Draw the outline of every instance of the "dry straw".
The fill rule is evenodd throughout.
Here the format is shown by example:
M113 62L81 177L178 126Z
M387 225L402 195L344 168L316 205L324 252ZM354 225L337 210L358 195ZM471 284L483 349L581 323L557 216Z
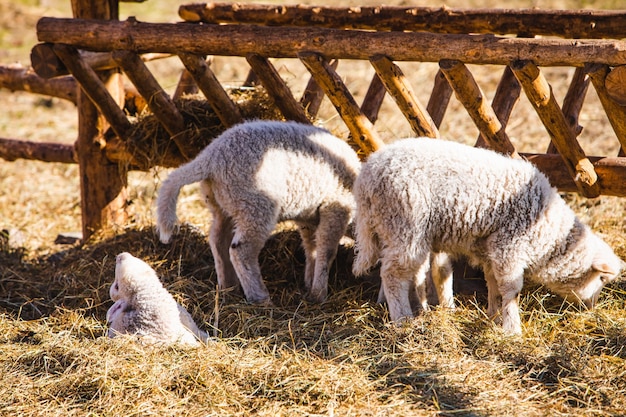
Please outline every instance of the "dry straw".
M623 283L606 290L599 308L585 312L537 288L528 288L522 299L524 338L505 338L484 313L483 297L459 296L460 305L455 312L436 309L399 328L388 324L386 309L374 303L379 286L375 276L363 281L350 275L352 248L343 246L331 274L329 301L320 306L301 302L304 259L297 233L288 225L276 232L261 255L262 269L277 308L257 307L246 304L239 293L217 293L212 259L203 232L185 226L170 245L160 244L151 227L128 230L112 238L96 237L90 242L47 257L31 259L25 251L8 249L0 252L2 264L0 334L0 407L5 415L232 415L237 416L262 415L618 415L626 406L626 350L626 319ZM111 304L106 293L113 276L115 254L126 250L154 265L165 285L205 329L217 336L214 341L198 349L143 346L131 338L105 339L105 311Z

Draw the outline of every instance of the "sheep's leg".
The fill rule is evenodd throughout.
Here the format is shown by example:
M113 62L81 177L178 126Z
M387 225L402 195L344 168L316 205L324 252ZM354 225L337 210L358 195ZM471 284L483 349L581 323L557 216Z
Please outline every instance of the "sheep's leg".
M209 241L215 264L218 282L218 286L220 290L226 289L234 287L239 287L239 281L235 270L231 261L229 251L231 243L233 239L233 226L232 219L225 214L220 208L212 208L213 219L210 228Z
M430 263L427 259L427 261L422 263L416 271L414 275L413 281L419 307L423 311L428 311L429 309L427 293L426 286L426 281L429 269L430 269Z
M321 303L326 299L328 292L328 281L330 268L337 255L339 241L344 234L349 221L349 211L344 207L337 204L333 204L319 208L320 220L315 232L316 254L313 280L310 288L307 294L306 299L313 302Z
M435 287L440 305L447 308L454 309L455 307L453 292L453 272L451 262L449 256L445 253L433 253L431 256L431 274L433 283Z
M498 287L500 293L502 297L502 305L501 309L502 319L502 326L505 333L511 335L517 335L521 334L521 321L519 311L519 296L523 286L523 275L519 274L497 277Z
M305 274L304 281L305 289L307 293L311 290L314 278L316 257L316 245L313 231L310 225L299 225L299 232L301 237L306 259L305 266Z
M381 304L387 302L386 297L384 292L384 288L381 280L381 285L379 291L377 299L377 303Z
M394 259L383 259L381 269L382 288L388 304L390 319L394 322L398 322L413 316L409 296L410 286L415 284L418 289L418 282L422 281L422 289L425 278L425 272L427 269L428 256L426 255L417 269L412 265L404 265L400 264ZM425 303L425 290L422 299Z
M502 303L502 301L499 288L495 277L491 271L485 268L484 275L486 280L488 293L488 297L487 316L492 319L495 319L498 313L498 311Z
M255 218L253 219L237 219L234 236L229 250L230 258L232 262L247 300L249 302L253 304L266 304L271 305L271 302L268 290L262 279L258 257L276 222L265 221L261 218Z

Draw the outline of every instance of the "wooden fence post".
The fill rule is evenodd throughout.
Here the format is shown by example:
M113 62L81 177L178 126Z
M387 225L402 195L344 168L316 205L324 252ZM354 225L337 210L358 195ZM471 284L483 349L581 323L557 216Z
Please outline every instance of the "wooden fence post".
M128 215L126 209L127 193L126 189L127 181L126 174L121 172L118 165L107 160L104 153L104 134L107 124L94 105L81 90L78 96L78 138L76 143L77 157L79 163L81 194L82 227L83 239L88 239L95 231L112 228L117 225L122 225L126 223ZM118 0L103 0L99 1L79 0L71 0L74 18L118 20ZM124 93L119 72L115 70L99 73L111 95L119 103L123 103Z

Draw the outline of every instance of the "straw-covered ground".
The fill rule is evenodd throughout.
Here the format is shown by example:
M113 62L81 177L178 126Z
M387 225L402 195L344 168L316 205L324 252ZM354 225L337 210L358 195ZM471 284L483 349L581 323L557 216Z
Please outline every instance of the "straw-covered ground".
M304 257L297 235L286 225L278 230L261 255L262 270L277 308L247 306L239 294L217 293L214 266L205 236L210 220L194 186L187 187L180 198L179 213L186 225L170 245L160 244L154 233L152 207L158 186L168 171L160 169L129 173L130 223L113 234L99 235L84 244L55 242L58 234L80 230L79 180L77 166L19 161L0 163L0 313L0 415L14 416L231 415L293 416L300 415L349 416L562 416L623 416L626 409L626 284L617 282L605 290L595 311L584 311L539 288L528 287L521 298L523 337L506 339L485 315L484 295L459 295L457 311L433 310L398 328L389 324L386 308L376 304L378 278L354 278L350 273L352 248L342 246L331 275L329 300L320 306L301 302ZM115 255L125 250L154 266L168 290L189 310L197 322L215 338L208 345L193 349L142 346L131 339L106 339L105 313L112 303L107 296L113 277ZM0 137L72 143L76 136L76 112L72 104L27 94L1 91ZM69 0L12 2L0 0L0 63L28 62L28 51L34 43L34 24L41 15L69 16ZM569 205L626 260L626 199L604 197L593 201L567 194ZM581 142L588 154L616 155L618 145L591 89L581 116ZM507 131L521 151L538 151L547 147L547 135L523 98L515 109ZM467 142L475 141L476 129L454 98L442 126L443 135ZM151 1L143 4L122 4L122 13L149 20L176 20L176 2ZM410 133L407 126L387 99L377 126L387 141ZM338 69L359 100L364 94L373 70L342 62ZM236 60L216 59L214 69L222 82L234 85L244 80L248 67ZM433 66L414 64L405 70L425 103L432 86ZM618 7L610 2L568 1L518 1L518 7ZM472 68L487 96L492 95L502 69ZM564 96L571 69L547 69L547 74L560 100ZM170 91L176 86L178 66L156 62L161 83ZM276 66L295 89L307 80L284 59ZM320 114L320 122L343 134L333 110L329 105ZM470 2L447 2L452 7L478 6Z

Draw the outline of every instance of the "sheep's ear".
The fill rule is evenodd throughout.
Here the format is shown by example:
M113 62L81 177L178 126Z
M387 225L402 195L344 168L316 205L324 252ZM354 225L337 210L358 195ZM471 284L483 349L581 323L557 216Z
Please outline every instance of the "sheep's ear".
M608 274L615 275L619 274L620 270L618 269L616 270L613 266L606 262L602 261L594 261L593 266L592 264L593 269L599 272Z

